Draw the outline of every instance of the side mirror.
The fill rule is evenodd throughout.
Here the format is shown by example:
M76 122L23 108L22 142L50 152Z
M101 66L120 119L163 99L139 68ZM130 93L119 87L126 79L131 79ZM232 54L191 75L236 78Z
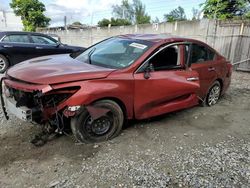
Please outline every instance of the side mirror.
M154 69L154 68L152 63L151 63L145 68L144 73L144 77L145 79L149 79L150 77L150 72L155 70Z
M60 42L57 42L56 45L57 49L61 44Z

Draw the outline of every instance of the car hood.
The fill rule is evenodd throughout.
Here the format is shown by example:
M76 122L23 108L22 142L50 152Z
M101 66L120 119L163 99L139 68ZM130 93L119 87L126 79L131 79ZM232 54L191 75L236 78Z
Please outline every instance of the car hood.
M115 69L110 69L93 65L86 63L84 63L72 58L67 54L63 55L57 55L45 56L28 60L18 64L12 67L7 71L7 75L15 79L26 82L38 84L52 84L68 82L91 79L98 79L107 77Z

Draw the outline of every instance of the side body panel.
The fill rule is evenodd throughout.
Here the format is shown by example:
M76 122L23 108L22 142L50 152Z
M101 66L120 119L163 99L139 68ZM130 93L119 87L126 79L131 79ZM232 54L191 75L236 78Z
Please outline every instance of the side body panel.
M105 99L112 99L117 102L122 104L123 109L125 112L128 119L134 118L133 108L134 94L134 79L131 73L126 73L118 75L114 74L105 79L101 79L81 81L78 82L68 83L57 85L52 85L53 89L62 88L62 87L79 86L82 88L62 104L58 106L59 110L66 106L70 106L81 105L86 106L98 100Z
M208 90L211 85L214 81L218 77L216 72L215 70L215 66L213 61L209 61L209 62L198 63L194 64L191 65L191 69L197 71L199 75L200 83L200 89L198 93L199 96L203 98L204 97L205 97Z
M198 77L198 75L195 71L187 70L169 70L171 71L166 71L152 72L150 79L145 79L143 73L135 74L135 100L134 98L135 118L138 119L142 119L151 117L163 114L169 112L190 107L198 104L198 99L196 94L199 89L199 81L187 81L188 78L194 77Z
M192 64L191 68L199 73L200 85L201 88L200 89L199 93L198 93L200 97L204 98L208 92L209 89L215 81L215 80L219 80L221 82L223 91L225 90L225 86L229 85L228 80L226 84L225 80L228 72L226 64L227 64L225 60L221 58L219 58L213 61L209 61L201 63Z
M36 51L35 47L31 44L26 43L26 44L21 43L17 43L1 42L0 44L3 51L3 53L7 55L9 60L10 60L11 65L13 65L25 60L30 59L34 57L35 57L35 51Z
M73 50L63 46L50 45L38 44L33 43L32 45L33 45L35 49L36 49L35 54L36 57L43 56L51 55L56 54L68 54L73 52Z

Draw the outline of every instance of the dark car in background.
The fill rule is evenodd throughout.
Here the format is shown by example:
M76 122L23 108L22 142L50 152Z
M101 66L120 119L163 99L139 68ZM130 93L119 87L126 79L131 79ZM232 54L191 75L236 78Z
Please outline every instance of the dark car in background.
M12 32L0 32L0 73L3 73L8 67L16 64L25 60L37 57L46 55L59 54L72 54L72 56L76 56L84 51L85 48L76 46L71 46L63 44L52 37L41 33L27 32Z

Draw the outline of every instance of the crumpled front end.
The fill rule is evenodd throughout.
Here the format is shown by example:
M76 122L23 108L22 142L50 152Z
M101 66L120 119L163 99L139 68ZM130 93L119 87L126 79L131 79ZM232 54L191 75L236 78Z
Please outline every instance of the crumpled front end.
M58 127L63 126L65 116L63 116L63 111L65 107L64 102L77 91L81 87L72 87L60 89L53 89L50 85L46 85L34 84L25 82L8 77L2 79L1 84L2 88L1 89L2 93L1 97L2 101L2 107L5 114L8 119L8 113L14 114L17 117L22 120L36 123L41 124L49 123Z

